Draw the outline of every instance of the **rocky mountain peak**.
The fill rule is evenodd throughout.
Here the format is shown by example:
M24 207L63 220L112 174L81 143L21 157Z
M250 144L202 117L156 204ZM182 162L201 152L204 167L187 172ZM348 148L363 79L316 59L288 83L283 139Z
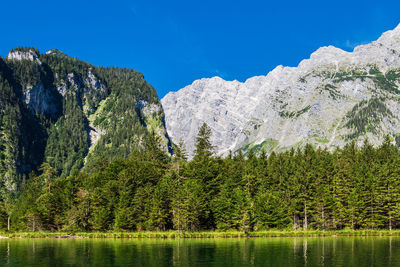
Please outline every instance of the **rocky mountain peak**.
M344 56L349 54L349 53L341 49L331 45L327 46L321 47L311 54L310 58L311 60L315 60L321 58L325 58L323 59L330 58L337 56Z
M33 49L28 49L30 48L26 49L15 49L9 52L9 53L6 58L8 60L26 60L35 61L41 64L41 60L40 62L38 53Z
M250 78L243 83L236 81L225 81L218 77L198 80L176 92L167 94L161 101L166 115L166 124L168 132L174 142L184 141L190 156L193 156L195 138L201 125L206 122L213 131L211 141L216 148L217 154L223 155L240 150L247 152L251 150L281 151L293 147L302 147L306 142L316 146L332 148L342 146L351 140L361 142L367 138L374 144L380 144L386 134L395 137L400 134L400 95L400 24L396 29L386 32L376 41L356 47L352 53L333 46L321 47L296 67L277 67L265 76L258 76Z
M51 49L45 52L47 53L44 54L49 55L66 55L61 51L60 50L53 48L55 49Z

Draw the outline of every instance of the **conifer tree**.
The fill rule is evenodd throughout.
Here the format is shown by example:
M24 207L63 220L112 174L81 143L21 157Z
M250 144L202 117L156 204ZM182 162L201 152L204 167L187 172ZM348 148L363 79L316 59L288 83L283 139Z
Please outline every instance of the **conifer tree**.
M205 122L204 122L200 128L198 134L196 138L196 147L194 151L195 155L193 160L201 160L210 158L214 154L213 150L213 146L211 143L210 138L212 133L211 130Z
M182 139L181 138L178 144L175 149L175 160L179 162L180 161L187 161L187 153L185 147L185 145Z
M166 166L164 165L168 163L168 158L165 151L162 148L160 135L159 137L154 131L150 131L145 140L145 151L146 159L153 162L161 167L162 166Z

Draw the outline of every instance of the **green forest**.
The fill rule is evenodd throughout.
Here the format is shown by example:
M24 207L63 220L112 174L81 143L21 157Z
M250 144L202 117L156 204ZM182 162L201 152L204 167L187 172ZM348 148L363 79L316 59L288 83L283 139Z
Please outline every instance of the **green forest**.
M55 49L49 51L45 54L40 54L36 48L25 48L19 47L10 51L28 52L35 55L35 60L14 60L0 57L0 198L7 199L22 190L22 183L30 178L30 172L38 170L42 163L48 163L60 177L67 177L73 172L94 164L98 158L105 157L109 160L116 158L128 158L132 150L143 147L142 142L150 129L160 132L165 129L163 122L164 115L162 109L150 114L144 112L146 105L160 105L155 89L145 81L143 74L132 69L95 66L65 54ZM170 149L170 142L167 135L164 135L164 146ZM99 133L98 139L92 139L93 132Z
M400 229L400 152L388 137L380 147L374 147L366 141L360 148L354 142L330 152L308 145L301 149L266 155L265 151L257 155L251 152L245 157L240 153L222 158L214 155L210 141L211 129L204 123L198 133L194 158L188 162L182 143L176 146L174 156L170 156L162 149L158 135L151 132L147 135L143 149L133 151L127 159L114 159L100 158L89 168L73 171L69 176L59 176L57 171L47 163L43 163L36 174L30 174L31 178L23 183L21 193L1 204L0 228L6 229L9 221L10 230L21 231L163 231L169 230L192 231L217 230L221 231L234 230L246 232L274 229L306 230L375 229Z

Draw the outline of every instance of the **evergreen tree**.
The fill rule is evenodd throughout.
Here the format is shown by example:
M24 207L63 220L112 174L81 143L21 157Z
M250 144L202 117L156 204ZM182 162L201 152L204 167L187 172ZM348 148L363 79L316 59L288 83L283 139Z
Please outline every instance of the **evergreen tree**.
M210 158L213 154L213 147L211 143L210 138L212 133L211 130L205 122L204 122L200 128L198 134L196 138L196 147L194 151L195 155L193 160L202 160Z
M165 151L163 151L161 143L161 139L154 131L150 131L150 132L147 136L145 142L145 149L146 159L153 162L161 167L164 167L168 162L168 157Z

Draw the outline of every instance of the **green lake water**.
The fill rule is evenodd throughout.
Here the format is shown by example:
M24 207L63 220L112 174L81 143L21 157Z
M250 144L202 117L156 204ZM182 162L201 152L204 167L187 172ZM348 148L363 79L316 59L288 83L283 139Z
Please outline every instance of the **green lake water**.
M196 239L174 240L148 239L6 239L0 240L0 266L141 266L277 266L281 267L290 266L400 266L400 237L322 237L320 238L264 238L242 239Z

